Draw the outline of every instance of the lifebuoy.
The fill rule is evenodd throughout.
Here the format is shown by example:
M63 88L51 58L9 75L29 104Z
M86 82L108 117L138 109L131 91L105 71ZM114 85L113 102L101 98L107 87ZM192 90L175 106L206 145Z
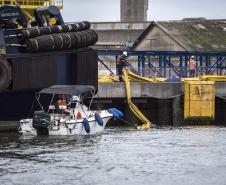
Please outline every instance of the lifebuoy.
M5 90L10 86L12 79L12 70L11 66L8 61L3 58L0 58L0 92Z

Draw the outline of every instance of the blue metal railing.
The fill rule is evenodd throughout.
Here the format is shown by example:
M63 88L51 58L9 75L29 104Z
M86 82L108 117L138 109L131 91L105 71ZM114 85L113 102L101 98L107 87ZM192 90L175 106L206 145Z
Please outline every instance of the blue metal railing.
M128 51L128 56L127 60L130 61L130 57L137 57L137 69L138 73L142 76L155 75L167 78L171 77L172 75L180 78L183 77L188 77L188 61L191 56L195 56L196 60L196 76L204 74L215 74L219 75L226 74L226 52L201 52L193 51L195 52L177 51ZM98 56L110 56L114 57L116 62L117 56L122 54L122 50L98 50Z

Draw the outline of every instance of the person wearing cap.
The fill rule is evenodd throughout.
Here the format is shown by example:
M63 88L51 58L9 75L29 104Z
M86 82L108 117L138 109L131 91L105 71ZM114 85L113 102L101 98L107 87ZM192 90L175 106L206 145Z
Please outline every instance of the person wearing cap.
M117 63L116 61L117 66L117 70L120 82L124 81L123 80L122 75L124 65L125 67L125 63L127 56L127 52L125 51L123 51L122 55L117 58Z
M190 79L191 77L195 77L196 65L195 57L193 55L188 62L189 71L189 75Z

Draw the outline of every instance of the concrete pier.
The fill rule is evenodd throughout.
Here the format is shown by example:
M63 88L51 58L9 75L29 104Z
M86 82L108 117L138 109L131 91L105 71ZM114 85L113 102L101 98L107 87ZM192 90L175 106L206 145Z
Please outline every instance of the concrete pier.
M152 98L167 99L176 97L176 96L184 94L184 83L178 82L155 83L151 83L143 82L144 83L136 82L131 82L131 97L134 98ZM98 86L98 97L101 98L126 98L125 84L122 82L118 82L114 83L99 83ZM217 97L221 97L226 96L226 82L216 82L216 95Z
M214 120L184 120L184 83L179 82L151 83L147 83L131 82L131 96L133 99L133 101L150 120L157 125L180 126L194 124L192 125L207 124L217 124L226 125L226 112L224 111L226 106L226 100L223 98L226 97L226 82L216 82L216 98L215 109L216 115ZM117 108L121 109L128 114L131 113L127 104L125 86L124 82L119 82L115 83L98 83L98 96L94 99L94 104L100 104L104 107L116 106ZM132 122L135 118L135 122L137 122L136 118L133 116L128 118Z

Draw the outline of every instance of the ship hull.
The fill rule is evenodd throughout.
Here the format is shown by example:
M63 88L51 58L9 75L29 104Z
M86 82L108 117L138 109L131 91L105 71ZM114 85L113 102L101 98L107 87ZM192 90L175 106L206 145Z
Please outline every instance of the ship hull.
M33 111L37 106L36 103L32 109L32 105L35 99L35 93L41 89L54 85L91 85L98 89L98 59L97 52L90 48L83 48L81 49L66 51L49 52L39 53L22 54L18 55L10 55L6 56L7 61L11 63L12 69L12 81L10 86L6 89L0 92L0 121L17 121L30 115L32 115Z

